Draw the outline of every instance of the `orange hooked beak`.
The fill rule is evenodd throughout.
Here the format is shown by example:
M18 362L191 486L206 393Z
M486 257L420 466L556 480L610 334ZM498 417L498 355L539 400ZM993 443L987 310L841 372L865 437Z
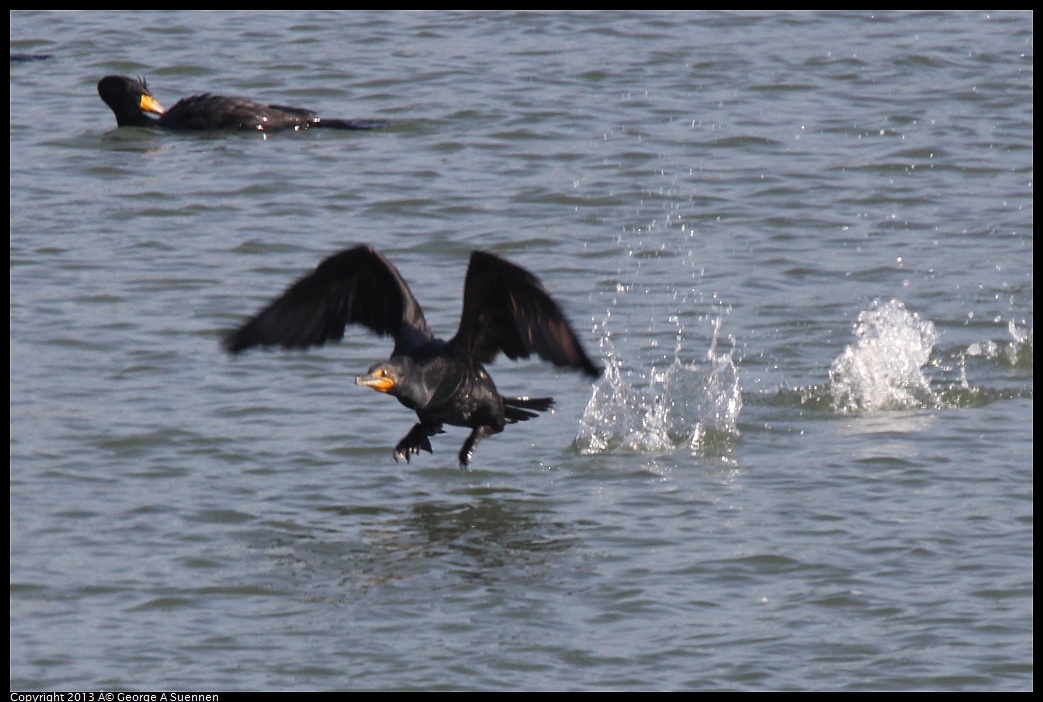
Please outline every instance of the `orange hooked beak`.
M158 114L163 114L165 111L159 102L153 97L151 95L143 94L140 100L140 107L143 111Z
M368 374L356 377L356 385L364 385L370 387L379 392L387 393L395 386L395 382L386 369L380 368Z

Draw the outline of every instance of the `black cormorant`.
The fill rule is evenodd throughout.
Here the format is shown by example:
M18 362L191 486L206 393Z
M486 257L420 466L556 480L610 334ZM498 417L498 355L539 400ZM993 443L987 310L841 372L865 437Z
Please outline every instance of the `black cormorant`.
M323 119L310 110L294 107L262 104L245 98L220 96L207 93L181 99L168 110L164 109L150 91L144 79L137 79L124 76L106 76L98 82L99 95L115 114L118 126L159 127L167 129L196 131L243 130L271 132L288 129L329 128L355 130L380 128L387 125L386 121L366 120Z
M419 421L397 445L393 455L396 460L432 450L429 437L442 432L443 423L472 428L458 455L461 469L467 467L478 441L502 431L506 424L531 419L552 406L553 398L501 397L483 364L492 362L501 351L510 359L527 358L533 353L558 366L580 370L595 378L602 371L592 363L559 307L532 273L489 252L472 251L464 287L463 309L457 334L448 341L439 340L428 327L420 305L395 267L379 252L368 246L356 246L327 258L224 340L225 349L234 354L255 346L307 347L341 339L348 323L360 324L383 336L393 336L395 344L390 359L375 364L354 382L391 395L418 414Z

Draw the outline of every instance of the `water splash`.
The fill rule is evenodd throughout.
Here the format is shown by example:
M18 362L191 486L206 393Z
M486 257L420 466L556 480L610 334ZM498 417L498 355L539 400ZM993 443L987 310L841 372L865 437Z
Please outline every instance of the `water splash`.
M730 445L738 434L737 423L742 407L738 370L729 353L718 354L716 348L721 321L716 319L714 336L705 364L685 363L677 354L666 369L652 368L647 387L635 387L607 336L603 343L607 360L605 376L596 384L583 416L574 447L583 454L597 454L621 449L641 452L662 453L683 446L702 453L722 442Z
M1019 328L1014 320L1009 320L1007 327L1011 340L1003 345L991 339L973 343L966 348L966 356L990 359L1005 359L1010 366L1032 368L1034 345L1033 341L1034 331L1032 327Z
M860 313L854 329L857 340L831 363L829 383L800 387L782 387L766 398L748 394L747 401L781 407L792 407L816 411L846 413L909 409L957 409L983 406L992 402L1032 397L1033 327L1007 322L1008 340L987 339L951 349L938 349L938 337L933 324L908 311L900 301L892 300L886 303L874 302L869 309ZM971 381L970 372L984 373L985 380Z
M860 313L853 330L858 340L833 361L830 371L830 387L833 409L840 412L850 412L929 407L938 406L938 401L923 370L938 339L933 323L907 310L901 301L893 300L885 303L874 301L869 309Z
M1033 347L1034 328L1027 327L1025 328L1019 328L1013 320L1008 321L1008 330L1015 344L1023 346Z

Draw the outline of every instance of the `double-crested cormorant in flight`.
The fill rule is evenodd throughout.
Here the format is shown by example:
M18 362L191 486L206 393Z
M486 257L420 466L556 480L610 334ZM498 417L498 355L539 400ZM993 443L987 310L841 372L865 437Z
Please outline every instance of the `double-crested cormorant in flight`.
M178 130L204 131L225 130L242 130L270 132L289 129L328 128L353 130L372 129L386 126L388 122L371 120L320 119L314 112L302 108L263 104L242 98L220 96L207 93L181 99L168 110L164 109L148 89L145 80L121 76L107 76L98 82L99 95L115 114L118 126L155 127Z
M580 370L595 378L602 372L592 363L559 307L532 273L489 252L472 252L464 286L463 310L457 334L448 341L439 340L428 327L420 305L395 267L380 253L369 246L357 246L329 257L224 340L225 349L234 354L257 345L302 348L342 339L347 323L361 324L382 336L394 336L395 345L389 360L374 364L365 375L356 376L356 383L396 397L405 406L415 410L420 420L394 448L395 460L432 449L429 437L442 432L443 423L472 428L459 453L460 468L466 468L479 441L503 430L506 424L527 420L552 407L552 398L502 397L482 363L492 362L501 351L510 359L527 358L533 353L558 366Z

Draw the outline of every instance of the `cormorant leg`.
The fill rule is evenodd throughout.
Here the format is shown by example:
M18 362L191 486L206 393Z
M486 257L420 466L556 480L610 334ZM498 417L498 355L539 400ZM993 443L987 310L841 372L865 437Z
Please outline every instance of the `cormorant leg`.
M474 428L468 438L464 443L459 453L460 470L466 469L473 454L475 448L480 440L499 432L493 426L481 425Z
M421 422L414 425L408 434L397 444L393 456L397 463L401 457L410 462L410 454L419 454L421 449L433 454L432 447L428 437L443 432L440 424L432 424Z

